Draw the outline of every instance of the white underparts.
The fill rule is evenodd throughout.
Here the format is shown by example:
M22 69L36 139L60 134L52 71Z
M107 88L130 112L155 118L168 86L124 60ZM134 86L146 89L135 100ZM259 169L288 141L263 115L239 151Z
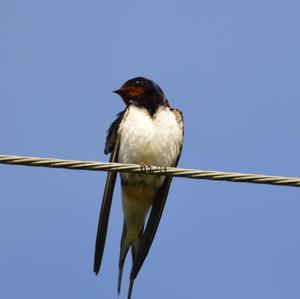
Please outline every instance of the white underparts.
M161 106L152 117L146 109L133 106L131 106L126 113L118 131L120 138L120 144L118 161L122 163L129 163L162 166L173 166L177 159L181 149L183 134L182 129L178 123L174 114L169 107ZM146 216L150 208L157 189L163 184L164 177L145 175L121 173L121 176L128 186L126 192L124 188L122 194L123 209L128 236L131 241L135 240L138 236L138 234L144 224Z
M119 129L120 139L120 145L118 161L122 163L131 163L162 166L173 166L178 157L182 142L182 130L177 121L173 112L167 107L161 106L152 118L146 109L133 106L131 106L126 114L126 118L121 124Z

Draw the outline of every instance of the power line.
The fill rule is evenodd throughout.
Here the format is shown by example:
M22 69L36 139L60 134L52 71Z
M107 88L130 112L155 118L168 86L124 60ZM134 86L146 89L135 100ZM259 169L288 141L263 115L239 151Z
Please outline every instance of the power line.
M187 178L224 181L251 183L287 186L300 187L300 178L296 177L273 176L257 174L240 173L230 172L214 171L194 169L187 169L171 167L145 166L134 164L112 163L107 163L92 161L66 160L61 159L29 157L25 156L0 155L0 164L18 165L39 167L58 168L77 170L102 171L123 172L158 175L164 175L176 177L183 177Z

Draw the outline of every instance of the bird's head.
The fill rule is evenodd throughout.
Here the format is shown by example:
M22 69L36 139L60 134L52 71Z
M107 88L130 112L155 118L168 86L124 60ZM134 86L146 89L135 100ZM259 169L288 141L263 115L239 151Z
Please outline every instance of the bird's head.
M137 104L141 101L146 101L144 100L150 101L154 100L157 101L158 99L162 102L166 101L164 94L161 88L153 81L143 77L136 77L127 81L119 89L112 91L121 96L126 105Z

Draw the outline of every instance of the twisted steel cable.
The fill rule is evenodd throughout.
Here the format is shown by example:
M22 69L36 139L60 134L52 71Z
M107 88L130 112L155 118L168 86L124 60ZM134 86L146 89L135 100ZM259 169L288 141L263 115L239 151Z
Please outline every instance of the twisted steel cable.
M262 184L300 187L300 178L296 177L273 176L257 174L239 173L232 172L212 171L196 169L187 169L171 167L149 166L142 166L137 164L107 163L92 161L66 160L51 158L43 158L22 156L4 155L0 155L0 164L18 165L29 166L55 168L60 168L76 170L102 171L123 172L159 175L164 175L176 177L182 177L195 179L216 180L223 181L238 182Z

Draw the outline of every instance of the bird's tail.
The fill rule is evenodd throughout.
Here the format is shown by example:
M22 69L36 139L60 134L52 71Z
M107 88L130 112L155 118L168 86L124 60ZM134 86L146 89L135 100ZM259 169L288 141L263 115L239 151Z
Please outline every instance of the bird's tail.
M118 294L120 294L121 289L122 279L123 269L125 261L129 248L131 247L132 258L132 262L134 263L136 254L138 250L139 246L140 239L143 233L143 226L139 234L138 239L134 240L129 240L126 236L126 226L124 222L123 229L120 247L119 267L118 284ZM128 293L128 297L126 298L130 299L133 287L134 280L130 280L129 290Z
M124 222L120 246L120 250L119 265L118 285L118 290L117 288L118 294L120 294L122 279L122 277L123 269L126 257L130 246L130 242L126 239L126 226Z

